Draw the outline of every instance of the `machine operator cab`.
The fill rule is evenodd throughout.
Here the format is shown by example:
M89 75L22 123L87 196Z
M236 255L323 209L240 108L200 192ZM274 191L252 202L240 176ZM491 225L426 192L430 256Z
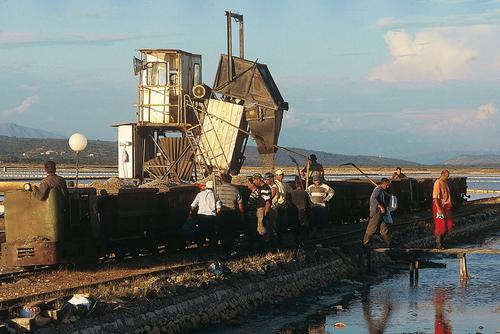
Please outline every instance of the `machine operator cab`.
M134 57L134 73L139 77L138 90L137 123L142 125L147 123L178 126L192 125L196 123L196 116L184 108L184 95L191 93L193 87L202 83L201 55L193 54L179 50L163 49L140 49L140 59Z

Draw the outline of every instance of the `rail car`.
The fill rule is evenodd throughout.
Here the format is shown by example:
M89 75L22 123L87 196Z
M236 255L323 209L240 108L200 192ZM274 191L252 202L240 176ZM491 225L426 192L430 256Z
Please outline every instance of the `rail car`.
M97 195L95 188L69 189L69 201L63 201L61 196L55 191L51 191L46 201L38 201L30 191L15 190L5 192L5 240L1 248L1 264L5 267L36 266L89 261L113 253L119 256L128 253L134 254L142 250L157 250L160 244L178 248L180 237L180 227L186 219L190 205L198 190L193 186L175 187L168 192L158 192L158 189L121 189L117 194Z
M57 192L51 191L46 201L40 201L32 196L30 191L19 190L7 191L5 195L5 239L1 246L1 266L6 267L26 267L81 262L96 259L113 253L119 257L128 253L133 255L145 250L154 251L163 245L169 251L183 247L185 243L181 233L181 226L186 221L190 204L199 190L195 186L186 185L172 188L167 192L160 192L156 189L120 189L117 194L98 195L95 188L69 188L69 200L64 201ZM335 191L335 195L329 206L332 223L355 223L368 218L368 202L374 186L366 180L326 181ZM431 208L433 179L406 179L392 182L390 191L398 197L399 207L397 213L404 213ZM466 193L466 178L450 178L449 183L454 204L461 205ZM241 185L239 188L244 198L248 198L248 189ZM243 233L247 230L244 225L239 225L239 230Z

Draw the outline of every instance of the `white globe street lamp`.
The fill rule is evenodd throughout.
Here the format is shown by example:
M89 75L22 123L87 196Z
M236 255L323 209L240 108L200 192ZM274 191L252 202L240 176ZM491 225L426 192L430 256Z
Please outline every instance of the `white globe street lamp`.
M79 133L74 133L69 139L69 145L72 150L76 152L77 157L76 166L76 188L78 188L79 170L79 153L85 149L87 145L87 139L83 134Z

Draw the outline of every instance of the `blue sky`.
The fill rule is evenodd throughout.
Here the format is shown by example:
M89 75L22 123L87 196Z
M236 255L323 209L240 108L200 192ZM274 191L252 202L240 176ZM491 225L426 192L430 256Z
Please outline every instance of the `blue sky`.
M178 48L203 55L203 79L212 84L219 56L226 51L224 10L233 10L245 16L245 56L268 65L290 109L286 115L279 144L349 154L365 154L418 159L429 152L442 152L443 156L457 152L500 152L500 0L330 1L15 1L0 0L0 122L9 122L69 134L78 130L91 138L113 140L116 135L112 124L135 120L136 81L130 61L138 48Z

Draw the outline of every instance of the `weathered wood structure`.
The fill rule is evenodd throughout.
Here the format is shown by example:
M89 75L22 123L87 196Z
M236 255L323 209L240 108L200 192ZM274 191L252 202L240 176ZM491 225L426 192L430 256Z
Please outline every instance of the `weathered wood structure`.
M456 255L459 259L459 274L462 281L468 280L469 278L466 255L469 254L500 254L500 249L472 248L459 248L437 249L430 249L410 248L406 249L396 248L378 248L373 250L374 252L387 254L389 256L407 260L409 261L410 279L410 284L413 285L418 283L419 275L419 261L437 254L445 254Z

